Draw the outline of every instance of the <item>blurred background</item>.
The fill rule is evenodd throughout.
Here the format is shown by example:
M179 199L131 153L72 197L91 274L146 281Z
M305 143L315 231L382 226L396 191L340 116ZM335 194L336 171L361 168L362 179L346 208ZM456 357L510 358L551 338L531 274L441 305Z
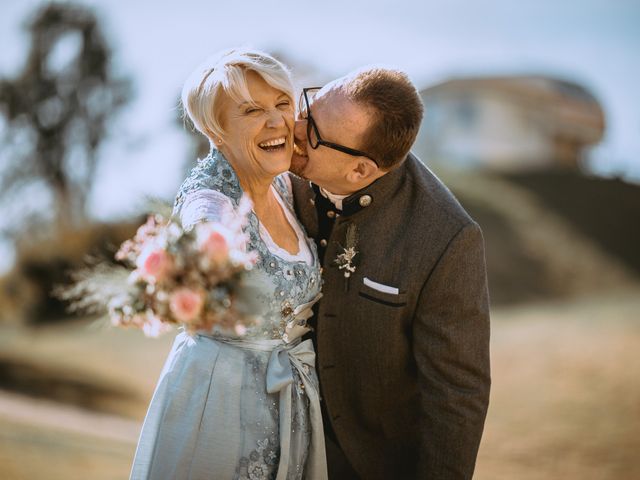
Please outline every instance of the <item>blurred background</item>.
M430 1L218 2L84 1L51 3L35 0L4 0L0 5L0 393L0 476L4 479L126 479L141 423L173 335L152 340L138 332L110 329L104 320L69 315L50 292L87 254L109 256L142 220L148 196L171 201L183 177L208 146L183 125L177 100L182 84L195 65L216 50L246 44L270 51L291 67L299 86L320 85L364 64L382 63L406 70L420 90L426 109L415 151L447 184L484 229L492 305L493 391L475 479L640 479L640 475L640 243L640 2L631 0L525 1L492 0L436 2Z

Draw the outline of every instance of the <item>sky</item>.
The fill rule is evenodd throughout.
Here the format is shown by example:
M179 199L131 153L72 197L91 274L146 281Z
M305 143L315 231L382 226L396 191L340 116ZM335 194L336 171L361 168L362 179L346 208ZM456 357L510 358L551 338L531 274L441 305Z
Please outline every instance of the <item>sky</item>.
M578 82L590 89L603 105L608 122L604 142L593 151L593 169L603 174L623 175L640 182L640 27L640 0L547 0L401 1L375 0L361 1L327 0L312 2L305 0L259 1L249 0L160 2L145 0L86 0L77 2L94 7L114 52L114 69L134 80L135 98L119 118L101 151L101 165L89 209L100 220L124 216L136 211L144 194L171 199L181 181L186 160L186 137L176 124L178 94L185 79L196 65L213 52L240 44L282 53L296 62L320 70L324 79L338 77L364 64L381 63L405 69L420 89L454 76L531 73L553 75ZM0 0L0 77L12 77L22 67L28 46L28 37L21 26L41 0Z

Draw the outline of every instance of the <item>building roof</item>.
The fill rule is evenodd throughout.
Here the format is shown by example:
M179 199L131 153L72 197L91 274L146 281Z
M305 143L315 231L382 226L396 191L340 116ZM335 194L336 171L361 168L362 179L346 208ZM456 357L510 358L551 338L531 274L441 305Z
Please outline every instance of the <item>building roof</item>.
M540 114L549 122L549 127L558 132L564 132L568 135L578 137L586 143L595 143L601 140L605 129L605 116L601 105L594 95L586 88L579 84L568 80L541 75L484 76L453 78L421 90L422 98L447 98L470 94L498 96L513 104Z

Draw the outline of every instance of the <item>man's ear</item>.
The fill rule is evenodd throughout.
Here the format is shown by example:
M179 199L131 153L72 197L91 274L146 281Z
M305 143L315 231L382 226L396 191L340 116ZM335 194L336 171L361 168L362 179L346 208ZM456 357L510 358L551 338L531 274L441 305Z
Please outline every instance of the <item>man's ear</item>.
M378 178L382 172L375 164L373 161L365 157L359 157L354 167L347 173L347 179L349 182L359 184L364 182L369 183Z

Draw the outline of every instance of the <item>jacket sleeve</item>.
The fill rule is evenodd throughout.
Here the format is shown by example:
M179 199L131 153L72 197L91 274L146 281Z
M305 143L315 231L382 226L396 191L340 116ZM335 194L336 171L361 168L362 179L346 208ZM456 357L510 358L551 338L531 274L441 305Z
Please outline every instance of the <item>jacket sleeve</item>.
M413 347L418 370L418 383L420 394L420 413L421 421L418 478L449 479L472 479L489 400L490 382L489 340L490 335L489 302L482 232L477 224L469 223L454 236L434 267L420 294L413 324Z

